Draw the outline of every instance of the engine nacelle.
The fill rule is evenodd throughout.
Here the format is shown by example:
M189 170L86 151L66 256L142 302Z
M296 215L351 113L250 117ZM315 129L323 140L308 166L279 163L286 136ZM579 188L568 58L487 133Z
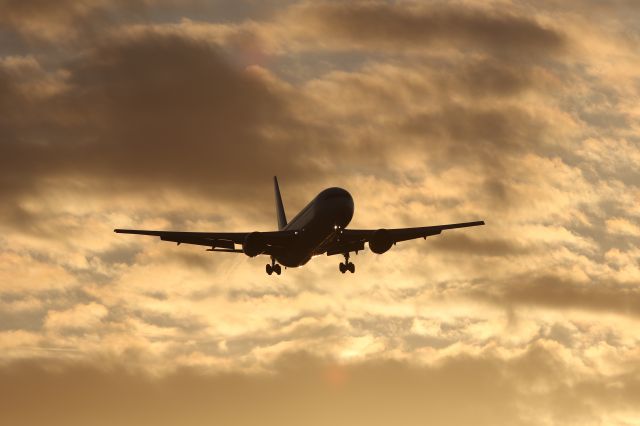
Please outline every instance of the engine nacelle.
M263 237L260 232L256 231L248 234L245 239L242 245L242 249L245 254L250 257L254 257L265 252L267 247Z
M371 251L377 254L381 254L389 250L393 244L393 241L392 241L388 231L385 229L377 229L369 241L369 247Z

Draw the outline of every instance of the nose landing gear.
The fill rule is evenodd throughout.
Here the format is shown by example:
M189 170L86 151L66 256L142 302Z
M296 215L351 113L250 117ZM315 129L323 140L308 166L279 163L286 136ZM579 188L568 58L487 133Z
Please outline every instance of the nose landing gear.
M282 274L281 273L281 267L280 265L276 263L275 258L271 257L271 264L267 264L265 269L267 274L270 275L275 272L278 275Z
M348 271L352 273L355 273L355 265L351 262L349 262L349 253L344 253L345 261L344 263L340 262L339 267L340 272L344 274L347 270Z

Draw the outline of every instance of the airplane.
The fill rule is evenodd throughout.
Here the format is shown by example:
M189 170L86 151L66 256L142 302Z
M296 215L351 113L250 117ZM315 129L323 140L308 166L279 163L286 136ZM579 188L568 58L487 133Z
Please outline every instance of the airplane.
M274 188L278 230L269 232L187 232L123 229L114 229L116 233L156 236L165 241L210 247L207 251L220 252L243 253L251 258L260 255L270 256L271 262L266 265L266 273L280 275L282 271L281 265L287 268L293 268L305 265L312 257L323 254L344 256L345 261L339 263L339 271L355 273L355 266L350 260L350 253L364 250L366 242L373 253L383 254L398 242L437 235L444 230L484 225L484 221L479 221L422 227L387 229L346 229L354 214L354 201L349 192L339 187L331 187L322 191L288 223L277 179L274 175Z

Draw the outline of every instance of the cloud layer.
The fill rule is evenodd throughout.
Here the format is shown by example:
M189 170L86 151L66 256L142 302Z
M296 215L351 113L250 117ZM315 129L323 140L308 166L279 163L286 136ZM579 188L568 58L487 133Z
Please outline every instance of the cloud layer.
M208 424L213 417L232 423L263 423L548 424L633 424L638 421L638 324L640 300L640 148L637 8L633 2L464 2L262 2L239 1L49 2L30 0L0 4L0 330L0 385L9 396L0 418L9 423L96 424ZM201 230L269 230L275 227L270 177L278 174L289 217L326 186L342 186L351 192L357 205L352 227L399 227L484 219L488 226L400 244L382 257L366 251L357 255L358 274L342 277L335 258L316 258L303 269L288 269L276 280L263 274L264 260L204 251L143 238L113 235L113 227ZM31 390L37 387L45 397L34 401Z
M2 403L7 421L72 425L88 423L133 425L138 424L170 425L178 422L193 425L209 424L212 420L245 424L350 424L355 423L382 425L397 421L411 426L432 422L455 425L474 423L481 425L505 424L530 425L545 423L550 419L564 423L598 424L601 419L607 422L633 420L623 415L599 417L598 408L621 412L631 410L638 401L638 379L631 376L620 376L607 385L585 378L565 382L557 373L566 374L565 364L544 347L535 347L505 364L491 356L477 358L459 357L435 366L413 366L391 361L368 362L349 366L339 365L303 354L292 354L278 360L275 374L265 375L221 374L207 375L186 368L160 378L153 378L113 366L103 369L81 364L70 367L48 363L20 363L0 372L2 386L8 397ZM38 388L42 401L38 410L30 410L33 388Z

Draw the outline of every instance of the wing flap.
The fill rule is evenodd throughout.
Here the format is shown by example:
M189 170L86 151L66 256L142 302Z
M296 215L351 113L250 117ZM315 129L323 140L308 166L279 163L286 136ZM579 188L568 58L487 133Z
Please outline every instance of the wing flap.
M130 229L115 229L114 232L119 233L154 236L160 237L162 240L178 242L177 239L184 240L197 240L201 239L216 240L216 239L233 241L234 243L241 244L249 233L247 232L191 232L169 231L142 230Z
M236 248L235 247L234 241L222 239L202 238L186 236L161 235L160 239L164 241L175 242L179 244L189 244L207 246L218 248L232 249Z
M333 243L326 248L326 252L327 256L339 254L343 254L349 252L356 252L364 250L364 241L355 240L357 241L341 242Z

